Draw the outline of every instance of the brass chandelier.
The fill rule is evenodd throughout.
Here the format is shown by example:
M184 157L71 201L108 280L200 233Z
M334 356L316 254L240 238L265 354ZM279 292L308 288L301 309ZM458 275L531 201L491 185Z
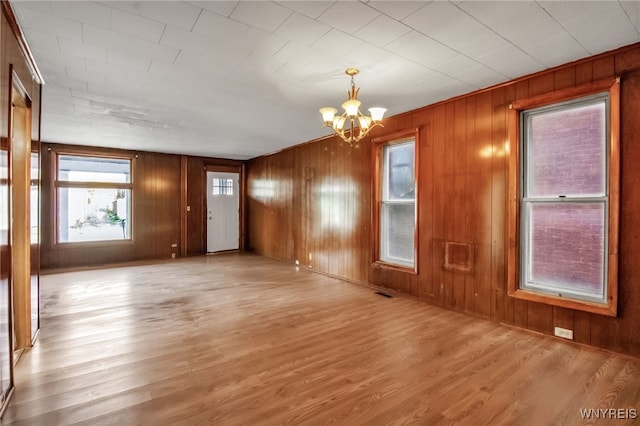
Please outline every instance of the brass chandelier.
M359 70L355 68L349 68L344 72L351 77L351 84L348 93L349 98L341 105L344 110L343 114L337 116L338 109L331 107L322 107L319 111L322 115L324 121L324 125L332 128L335 133L352 146L366 136L373 127L382 126L381 121L387 109L379 107L373 107L368 109L371 115L369 116L362 114L359 109L361 103L357 98L359 90L355 85L354 80L354 76L358 74ZM356 132L356 126L358 127Z

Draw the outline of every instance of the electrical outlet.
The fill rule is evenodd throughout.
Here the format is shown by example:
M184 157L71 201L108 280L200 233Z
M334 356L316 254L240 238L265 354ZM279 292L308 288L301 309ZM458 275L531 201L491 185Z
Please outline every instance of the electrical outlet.
M175 259L176 258L176 254L174 253L172 253L171 256L172 259Z
M295 263L295 265L298 265L296 266L300 265L299 259L298 261L296 258Z
M559 327L555 327L554 330L554 334L555 336L571 340L573 340L573 330L563 328Z

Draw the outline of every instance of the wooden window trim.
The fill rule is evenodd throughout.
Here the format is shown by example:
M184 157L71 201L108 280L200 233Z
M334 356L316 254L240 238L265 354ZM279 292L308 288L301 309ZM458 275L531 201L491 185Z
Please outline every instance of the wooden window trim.
M418 193L419 149L419 128L398 131L381 137L371 139L372 151L372 165L371 188L372 193L371 226L371 260L373 268L382 268L407 273L414 274L418 274L418 214L419 210ZM383 147L404 141L411 138L414 140L414 176L416 186L415 197L414 250L414 263L413 267L408 267L387 262L380 259L380 211L382 202L381 197L382 181L381 177Z
M56 181L53 185L57 188L85 188L108 189L114 188L121 189L133 189L133 183L109 183L103 182L81 181Z
M53 213L54 219L54 225L51 230L52 238L52 249L59 249L72 247L76 248L83 247L126 246L134 244L134 180L135 161L138 155L130 154L105 153L99 150L81 151L76 151L72 149L49 150L54 154L51 157L53 179L51 183L51 191L54 209ZM87 188L108 189L113 188L122 189L126 189L131 192L130 199L130 210L131 214L130 231L130 238L123 240L113 240L69 242L60 242L58 234L59 222L58 214L59 210L59 203L58 188ZM91 182L71 181L59 181L59 170L58 165L59 157L64 155L80 157L95 158L103 158L129 160L130 164L130 182L124 183Z
M508 130L509 136L508 199L507 223L508 241L507 269L508 275L508 292L509 296L519 299L609 316L617 316L618 294L619 198L620 180L620 78L601 80L588 84L522 100L510 105ZM520 114L522 110L531 109L599 93L600 92L609 92L610 110L609 125L610 131L608 144L609 152L609 200L608 223L608 251L605 258L607 262L607 303L598 303L547 295L519 288L520 272L520 178L521 171L520 156L521 145L520 136Z

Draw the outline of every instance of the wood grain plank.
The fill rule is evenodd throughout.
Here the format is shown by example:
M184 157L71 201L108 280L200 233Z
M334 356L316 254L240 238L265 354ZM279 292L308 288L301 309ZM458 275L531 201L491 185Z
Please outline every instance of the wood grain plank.
M491 215L492 219L491 232L491 315L494 320L502 321L505 316L505 299L507 295L506 282L506 225L508 180L507 179L507 154L506 143L508 136L507 116L508 108L505 88L493 90L492 108L493 106L492 135L491 186Z
M615 75L618 76L630 75L640 70L640 49L631 49L620 53L616 54L614 58L614 63Z
M619 231L619 273L618 277L619 299L619 326L620 346L622 350L627 351L634 346L636 341L640 340L640 313L637 307L640 300L640 289L637 284L640 277L640 266L636 260L640 254L640 233L636 232L640 217L640 173L629 173L630 170L636 170L635 166L640 159L640 147L634 142L640 134L640 121L636 119L640 113L640 103L637 98L640 88L640 71L629 75L622 81L621 94L621 130L620 141L621 165Z
M452 190L448 197L453 201L449 217L451 221L452 229L449 237L451 241L469 244L474 242L467 239L466 220L467 215L466 206L466 195L468 191L466 186L467 172L466 138L467 134L467 99L462 98L453 103L454 109L454 117L452 125L454 132L452 140L453 167L449 170L452 176ZM466 287L465 283L466 273L459 271L454 271L452 279L452 308L462 312L465 308Z
M504 312L502 317L502 321L509 324L514 324L515 308L515 299L509 295L512 277L510 277L510 271L511 263L516 263L512 258L515 253L512 253L509 227L513 226L509 222L512 213L511 209L514 207L512 199L513 189L514 182L510 179L512 170L512 152L514 141L512 143L513 124L514 117L510 107L512 103L516 98L517 92L515 85L505 86L505 101L506 107L504 111L505 115L505 126L506 140L504 148L505 156L505 171L506 175L505 196L505 224L504 235L505 267L504 284L505 288L504 301Z
M591 331L590 327L591 323L591 314L586 312L574 311L573 314L573 321L574 341L579 343L590 344L591 342Z
M482 220L480 204L482 195L482 181L480 177L484 169L483 165L486 161L482 156L483 149L476 136L476 99L471 97L466 102L466 159L465 182L465 212L464 225L465 233L462 240L472 244L473 256L473 262L470 273L465 274L464 281L464 312L473 313L475 309L475 288L479 279L477 254L478 248L478 222Z
M585 62L576 66L575 75L575 79L576 85L584 84L588 83L593 82L593 66L592 62Z
M432 301L434 297L433 255L433 226L434 218L432 209L425 206L432 206L435 188L434 181L434 146L433 123L433 114L431 109L419 118L424 124L420 129L419 135L420 139L419 144L420 153L419 157L418 212L418 231L419 235L418 248L418 266L419 274L417 278L417 297L423 300Z
M574 318L574 310L558 307L554 306L552 311L553 317L553 327L560 327L571 330L574 330L575 325Z
M595 59L593 62L593 77L594 81L598 80L612 77L616 77L615 72L615 56L605 56Z
M480 214L477 237L478 242L477 251L477 277L474 291L475 301L474 306L475 314L485 317L491 316L491 293L492 235L492 169L491 164L493 153L492 126L493 104L492 93L479 95L476 99L476 137L482 153L483 167L478 179L480 185L479 210Z
M513 324L520 327L527 328L528 326L528 303L530 302L520 299L514 299L514 317Z
M553 306L530 301L527 305L527 328L536 331L548 334L553 334Z
M444 282L445 278L442 266L444 258L443 244L446 240L447 215L449 214L447 210L447 199L446 192L447 184L446 171L444 167L444 159L446 147L445 122L445 109L443 105L439 105L434 108L433 123L433 142L434 146L433 150L434 160L433 166L434 186L433 205L432 209L433 213L433 225L432 229L433 241L432 245L433 251L432 265L433 275L433 285L436 304L439 306L443 306L445 302L444 295Z
M554 89L557 90L565 89L570 87L574 87L576 83L576 67L569 67L558 70L554 73Z
M550 74L544 74L538 75L529 80L528 89L528 96L532 96L541 95L546 93L553 92L555 84L555 78L554 74L548 73Z
M461 224L458 211L459 207L455 186L455 176L458 172L457 165L458 160L455 147L456 143L456 102L452 102L444 104L444 147L443 156L439 159L443 164L441 179L442 185L437 188L443 194L442 196L444 207L444 242L456 241L455 236L458 228ZM449 309L455 308L454 291L454 272L449 270L444 270L442 276L443 306ZM444 265L444 257L440 260Z

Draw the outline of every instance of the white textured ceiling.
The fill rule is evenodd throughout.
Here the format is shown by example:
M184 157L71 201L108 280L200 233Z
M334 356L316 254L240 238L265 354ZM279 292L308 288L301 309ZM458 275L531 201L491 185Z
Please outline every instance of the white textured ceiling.
M529 1L511 2L489 1L135 1L11 1L47 85L43 86L42 141L243 159L247 159L330 134L322 125L319 106L338 106L345 98L349 81L343 70L349 67L360 67L361 73L356 79L364 109L374 105L387 107L392 115L588 56L640 41L640 1Z

